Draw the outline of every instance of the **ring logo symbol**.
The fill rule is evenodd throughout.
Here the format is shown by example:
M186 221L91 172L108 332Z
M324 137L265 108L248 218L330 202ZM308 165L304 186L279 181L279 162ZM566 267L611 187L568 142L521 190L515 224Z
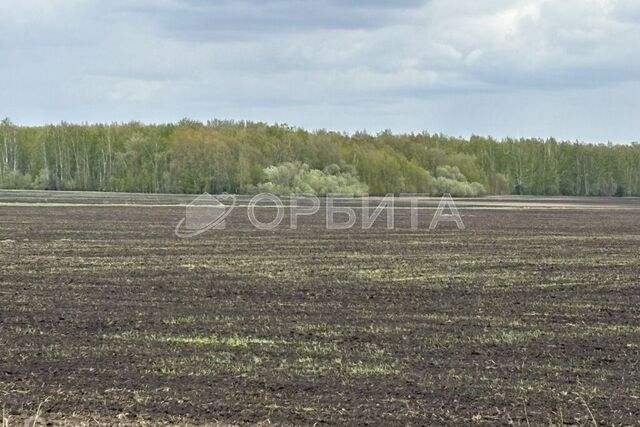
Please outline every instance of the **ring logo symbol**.
M226 225L225 219L235 207L236 199L235 195L229 195L225 194L215 197L207 193L203 193L186 206L186 211L185 216L177 225L174 232L177 237L184 238L193 237L212 229L225 229ZM221 201L230 202L230 204L225 204Z

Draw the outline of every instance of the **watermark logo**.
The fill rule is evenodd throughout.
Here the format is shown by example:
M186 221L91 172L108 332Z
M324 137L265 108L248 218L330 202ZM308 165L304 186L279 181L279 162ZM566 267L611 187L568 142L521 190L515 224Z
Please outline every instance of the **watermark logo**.
M48 426L53 424L48 423L47 420L46 420L37 414L36 415L26 418L24 422L24 427L35 427ZM7 426L9 425L7 421ZM5 425L4 423L3 426Z
M437 227L440 221L455 222L459 230L465 229L465 226L460 215L456 206L450 194L446 194L442 196L436 211L433 217L429 227L430 230L435 230ZM447 208L449 209L450 213L446 214L444 213Z
M253 227L260 230L270 230L288 226L292 231L299 228L301 218L316 215L322 215L327 230L347 230L353 228L359 221L363 230L371 229L374 223L384 217L386 228L391 230L396 228L396 209L409 210L410 230L419 229L419 212L433 210L435 200L429 196L413 195L401 195L398 199L392 194L377 198L363 197L356 198L349 194L329 194L323 198L324 204L317 196L310 194L295 194L284 199L271 193L261 193L252 197L245 206L248 220ZM182 238L194 237L209 230L220 230L226 228L226 218L236 206L236 196L224 194L216 197L203 193L186 206L185 216L175 227L175 235ZM453 199L450 194L446 194L439 199L437 207L429 225L429 230L435 230L441 222L454 222L459 230L465 229L465 225ZM268 208L270 212L268 216L256 214L261 208ZM288 212L289 220L284 221ZM271 213L275 208L275 214Z
M215 197L207 193L205 193L199 196L186 206L186 211L185 216L177 225L174 232L179 237L183 238L194 237L209 230L216 229L224 229L226 226L226 217L231 213L235 206L236 198L234 195L223 194ZM223 203L224 200L227 204Z

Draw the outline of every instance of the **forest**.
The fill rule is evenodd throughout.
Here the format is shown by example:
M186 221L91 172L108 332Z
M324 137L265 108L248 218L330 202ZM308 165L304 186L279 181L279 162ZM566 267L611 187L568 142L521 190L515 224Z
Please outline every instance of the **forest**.
M640 196L640 145L589 144L551 139L494 139L490 137L472 136L467 139L427 133L395 134L387 131L372 135L366 132L348 134L324 130L310 131L292 126L252 122L212 120L205 123L184 119L177 123L152 125L137 122L104 124L61 124L41 126L18 126L5 118L0 124L0 188L19 189L78 190L160 193L250 193L268 191L280 194L307 192L322 194L333 192L379 195L390 193L421 193L435 195L450 193L455 196L505 195Z

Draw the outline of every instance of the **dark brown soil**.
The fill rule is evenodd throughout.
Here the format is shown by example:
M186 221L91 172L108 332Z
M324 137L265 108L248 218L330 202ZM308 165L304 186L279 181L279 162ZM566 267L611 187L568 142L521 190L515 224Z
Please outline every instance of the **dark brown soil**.
M238 208L228 217L226 230L212 230L194 239L178 239L173 232L185 209L177 206L60 206L0 205L0 403L11 426L38 412L46 419L90 424L225 423L404 425L514 424L519 425L640 425L640 201L592 200L602 208L562 208L570 199L560 199L557 208L491 209L491 200L481 209L461 209L466 231L447 224L434 231L408 229L408 210L396 212L397 230L386 230L382 219L370 230L326 231L323 214L305 218L297 230L258 231L249 226L245 209Z

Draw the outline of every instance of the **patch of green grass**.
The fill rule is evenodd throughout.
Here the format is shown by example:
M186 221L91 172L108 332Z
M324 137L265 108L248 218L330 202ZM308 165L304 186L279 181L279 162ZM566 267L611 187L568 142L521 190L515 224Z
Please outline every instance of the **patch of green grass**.
M323 342L313 341L311 342L304 342L300 343L297 347L297 351L299 354L320 355L327 355L332 354L340 352L337 344L330 342Z
M232 347L246 347L251 345L266 346L274 346L287 343L286 341L250 336L219 336L215 335L199 336L193 336L171 335L151 334L141 335L134 332L125 332L120 334L107 335L105 338L128 340L138 340L168 343L173 343L195 345L218 345Z
M334 326L326 324L312 324L304 323L295 326L295 330L300 333L310 333L316 336L327 338L333 338L343 336L344 332L340 330L340 326Z
M398 374L399 370L392 364L382 363L374 363L370 362L364 363L360 362L360 363L353 364L347 367L347 373L354 376L376 376L391 375Z
M487 345L509 345L524 344L532 340L540 338L553 336L552 333L537 329L535 330L506 330L486 335L479 336L473 339L472 340L480 344Z

